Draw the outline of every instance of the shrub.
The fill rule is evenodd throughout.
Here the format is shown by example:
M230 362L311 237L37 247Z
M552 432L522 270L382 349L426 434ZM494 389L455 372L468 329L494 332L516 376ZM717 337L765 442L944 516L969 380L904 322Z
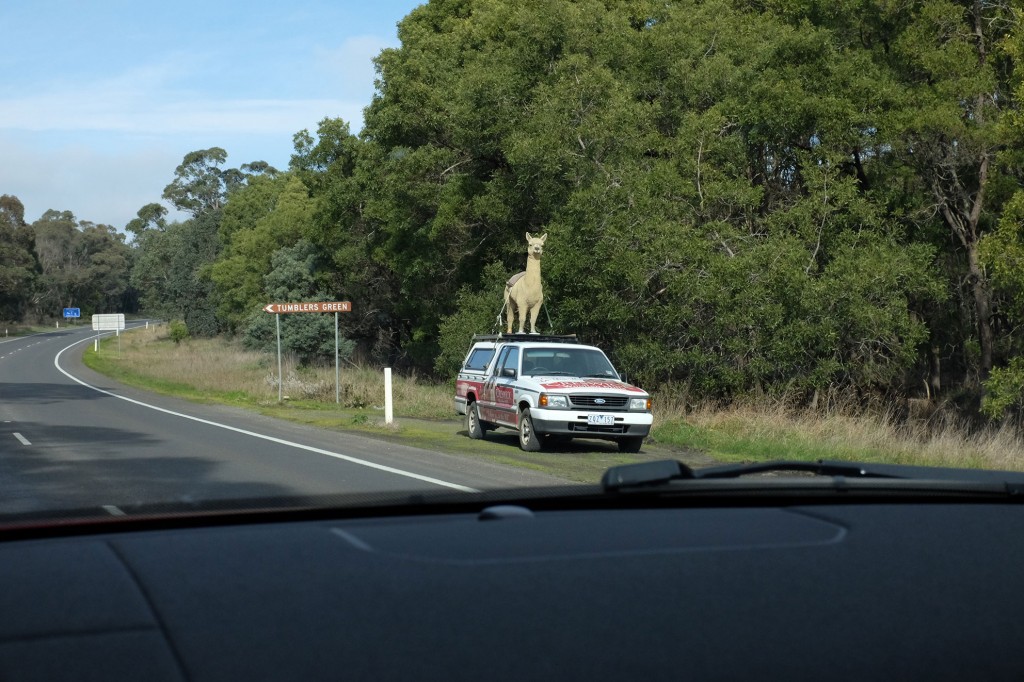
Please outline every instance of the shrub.
M982 413L992 419L998 419L1003 417L1008 413L1019 411L1024 404L1024 360L1020 356L1011 359L1006 367L996 367L992 369L989 379L984 382L985 394L981 409Z
M184 321L178 320L174 320L170 322L169 329L169 338L177 344L178 344L183 340L189 339L190 335L188 328Z

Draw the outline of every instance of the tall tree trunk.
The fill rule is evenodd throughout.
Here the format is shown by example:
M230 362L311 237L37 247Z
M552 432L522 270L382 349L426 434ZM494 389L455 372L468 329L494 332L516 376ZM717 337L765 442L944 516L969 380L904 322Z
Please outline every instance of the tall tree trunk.
M991 309L990 294L978 259L978 244L976 239L968 249L968 257L969 283L974 301L980 350L980 365L979 369L980 377L983 381L987 379L992 368L993 358L993 334L991 324Z
M979 376L982 381L988 378L992 365L994 340L991 324L991 297L986 279L979 260L980 224L985 195L985 186L989 170L991 154L986 150L979 159L977 189L971 197L964 187L955 187L949 192L936 182L932 185L944 220L963 246L967 256L968 266L968 282L973 300L980 351ZM957 204L971 207L967 215L957 209ZM962 200L958 202L956 197L961 193ZM979 119L981 106L979 101Z

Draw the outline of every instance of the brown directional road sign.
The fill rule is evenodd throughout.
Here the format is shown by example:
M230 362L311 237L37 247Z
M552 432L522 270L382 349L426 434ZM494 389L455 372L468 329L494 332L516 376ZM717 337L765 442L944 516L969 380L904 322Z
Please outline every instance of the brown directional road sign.
M339 302L309 302L287 303L271 303L265 306L263 310L268 313L284 314L289 313L320 313L343 312L351 312L351 304L348 300Z

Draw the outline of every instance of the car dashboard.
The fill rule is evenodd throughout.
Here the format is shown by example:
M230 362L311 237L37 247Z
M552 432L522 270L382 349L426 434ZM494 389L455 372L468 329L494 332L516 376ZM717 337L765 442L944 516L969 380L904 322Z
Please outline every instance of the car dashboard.
M1021 679L1024 668L1020 645L1024 640L1024 514L1018 503L907 500L759 497L742 502L631 502L625 505L482 501L408 511L287 514L182 519L147 529L144 524L82 526L68 534L18 532L0 545L0 679L9 680L646 679Z

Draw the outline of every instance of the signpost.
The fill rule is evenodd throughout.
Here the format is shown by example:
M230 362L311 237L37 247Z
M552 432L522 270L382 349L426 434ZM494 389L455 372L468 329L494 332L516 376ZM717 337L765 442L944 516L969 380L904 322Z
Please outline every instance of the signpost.
M335 356L336 378L336 403L340 403L340 376L339 353L339 331L338 312L351 312L352 307L349 301L340 302L309 302L287 303L270 303L263 308L264 312L275 314L276 320L279 387L279 402L283 401L283 387L282 364L280 333L280 315L296 313L322 313L333 312L335 316Z
M92 329L97 332L102 331L114 331L118 338L118 353L120 357L120 336L119 332L125 330L125 319L124 314L94 314L92 317ZM98 341L99 335L97 333L95 347L98 352Z
M113 331L118 332L125 329L125 319L124 314L94 314L92 317L92 329L95 331Z
M63 308L63 318L81 318L80 308Z
M340 302L315 302L293 303L271 303L263 308L264 312L277 314L300 313L351 312L351 303L347 301Z

